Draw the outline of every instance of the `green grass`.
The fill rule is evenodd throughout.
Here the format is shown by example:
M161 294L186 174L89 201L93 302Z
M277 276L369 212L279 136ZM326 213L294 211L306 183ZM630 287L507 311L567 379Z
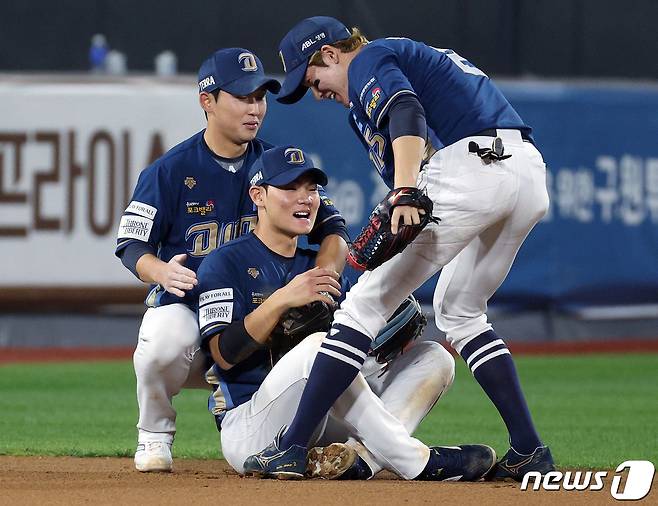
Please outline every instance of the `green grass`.
M571 468L612 468L625 460L658 460L658 354L648 355L609 355L522 357L516 359L523 386L540 434L550 446L559 466ZM116 362L0 365L0 454L25 455L133 456L135 443L137 410L135 396L135 381L131 362ZM429 444L451 444L478 442L490 444L501 454L507 449L506 430L497 413L463 364L458 360L455 384L422 424L416 435ZM175 453L176 457L215 458L220 456L218 437L212 418L205 408L207 392L202 390L186 390L174 399L178 414Z

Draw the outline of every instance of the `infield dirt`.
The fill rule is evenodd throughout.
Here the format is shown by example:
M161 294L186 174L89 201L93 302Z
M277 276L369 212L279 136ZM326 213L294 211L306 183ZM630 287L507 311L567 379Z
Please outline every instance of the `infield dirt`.
M508 505L531 504L552 505L556 504L583 505L618 503L611 497L609 483L600 491L521 491L518 483L455 483L407 482L396 479L392 474L380 473L376 479L366 482L347 482L314 480L298 482L241 478L222 460L206 460L176 459L175 472L168 474L137 473L134 469L130 458L23 457L0 456L0 505L42 504L59 505L85 504L118 506L126 504L153 505L185 504L264 505L391 505L439 504L446 505ZM649 504L655 500L656 486L655 480L653 490L641 503Z

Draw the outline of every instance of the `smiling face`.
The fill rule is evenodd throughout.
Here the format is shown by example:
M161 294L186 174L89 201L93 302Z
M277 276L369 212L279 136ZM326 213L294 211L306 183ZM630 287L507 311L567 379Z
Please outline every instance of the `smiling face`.
M223 143L230 143L236 145L242 145L254 139L257 134L267 110L266 90L261 88L246 96L236 96L221 90L216 101L211 93L201 93L201 103L208 116L208 130Z
M309 175L304 175L284 186L251 187L250 193L254 202L258 207L258 228L262 231L267 231L284 235L290 238L310 233L315 222L320 202L317 182Z
M349 64L355 55L355 53L344 53L332 46L326 45L321 48L320 52L323 62L326 66L309 65L306 72L303 84L311 90L316 100L333 100L348 108L350 105L348 90L348 70Z

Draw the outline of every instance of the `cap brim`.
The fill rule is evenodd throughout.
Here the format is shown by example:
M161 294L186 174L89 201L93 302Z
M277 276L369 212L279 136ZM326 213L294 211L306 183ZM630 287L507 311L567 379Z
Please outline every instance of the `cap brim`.
M286 74L284 82L280 92L277 97L277 101L284 104L293 104L300 100L305 94L308 89L307 87L302 85L308 65L308 60Z
M218 87L233 95L242 96L248 95L256 91L261 88L264 88L274 94L277 94L281 88L281 84L275 79L262 75L253 75L247 76Z
M313 176L315 182L323 186L327 184L328 180L327 175L320 168L300 168L296 169L288 170L268 180L267 179L267 184L274 186L284 186L291 183L304 175L309 174Z

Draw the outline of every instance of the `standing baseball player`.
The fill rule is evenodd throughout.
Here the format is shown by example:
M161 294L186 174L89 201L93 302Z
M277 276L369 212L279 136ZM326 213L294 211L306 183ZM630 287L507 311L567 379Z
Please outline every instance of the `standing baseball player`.
M153 285L146 301L148 308L143 318L134 357L139 410L138 437L135 465L139 471L170 471L172 467L171 447L175 433L175 412L171 400L183 386L207 386L203 378L206 367L204 353L198 353L200 338L194 308L197 300L189 293L197 283L196 271L203 258L217 247L253 229L257 216L247 193L249 186L247 175L252 164L263 152L273 146L256 137L267 110L266 91L275 93L281 88L277 81L266 77L260 60L250 51L240 48L218 50L202 64L198 74L199 103L207 118L207 127L172 149L141 173L132 198L120 222L116 252L125 266L142 281ZM318 224L309 234L309 242L321 245L316 261L319 266L342 271L347 250L345 221L320 189L321 201Z
M337 312L329 335L343 346L363 354L401 300L442 268L434 297L436 321L499 412L509 432L510 448L490 476L520 480L527 471L548 472L554 468L550 450L542 443L534 427L509 350L486 318L487 301L503 282L524 239L548 209L544 163L527 126L486 74L452 50L434 48L406 38L389 38L368 42L356 28L351 31L331 17L314 17L301 21L283 38L279 49L286 76L278 101L294 104L310 88L316 99L331 99L349 108L349 123L361 140L376 168L391 190L381 205L390 220L389 238L414 236L421 224L428 224L403 252L361 276ZM355 377L364 361L341 351L329 353L326 341L318 354L295 418L280 442L280 449L307 445L309 437L330 406ZM386 251L398 252L400 244L390 243L383 250L379 241L382 236L381 215L353 245L350 255L355 266L374 267L370 257L386 260ZM279 465L287 458L285 453L274 464Z
M292 308L308 312L313 307L330 308L343 292L338 273L330 269L314 267L315 252L297 248L297 236L311 232L319 204L318 186L328 182L325 173L313 165L308 155L299 149L291 146L268 150L253 165L249 195L258 210L258 222L254 231L220 247L205 258L198 270L199 320L204 349L208 349L215 363L207 377L216 387L209 404L220 430L223 455L236 472L283 478L304 478L308 450L301 446L294 446L295 459L301 466L269 468L263 459L255 458L242 465L246 458L280 435L280 428L291 421L331 317L330 312L321 326L325 332L297 336L299 341L275 330ZM435 342L415 342L415 346L393 360L385 371L370 358L366 382L362 373L334 403L333 407L311 436L312 442L335 443L326 448L315 448L309 453L308 474L313 477L367 479L384 467L407 479L442 480L477 480L495 464L495 453L486 445L429 448L409 435L452 382L455 362L445 349ZM338 351L342 343L328 339L323 343ZM358 359L360 352L350 348Z

